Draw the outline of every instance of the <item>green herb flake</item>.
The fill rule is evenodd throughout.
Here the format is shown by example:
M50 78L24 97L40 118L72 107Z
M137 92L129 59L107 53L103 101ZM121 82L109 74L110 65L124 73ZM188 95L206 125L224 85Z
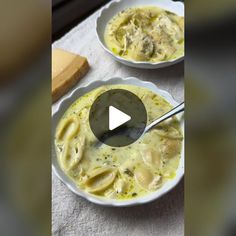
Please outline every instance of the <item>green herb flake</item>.
M126 174L130 176L131 177L135 176L134 175L129 169L127 169L123 172Z

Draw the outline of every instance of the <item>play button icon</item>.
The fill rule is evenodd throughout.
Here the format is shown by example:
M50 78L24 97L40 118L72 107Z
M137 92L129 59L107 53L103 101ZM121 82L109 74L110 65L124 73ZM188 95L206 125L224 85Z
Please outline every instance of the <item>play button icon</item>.
M89 117L89 122L91 130L98 140L105 144L109 146L116 147L123 147L131 144L138 140L141 135L142 135L147 123L147 113L144 105L138 96L127 90L123 89L112 89L98 96L92 105L90 110Z
M119 110L112 106L110 106L109 109L109 130L111 131L119 127L127 122L131 120L131 117L123 112Z

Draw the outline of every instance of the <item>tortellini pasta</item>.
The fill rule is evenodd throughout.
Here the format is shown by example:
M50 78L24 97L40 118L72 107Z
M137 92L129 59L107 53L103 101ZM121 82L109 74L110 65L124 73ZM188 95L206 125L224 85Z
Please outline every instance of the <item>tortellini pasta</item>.
M141 185L141 187L146 188L144 189L149 189L149 186L152 182L154 178L154 175L152 173L148 168L143 166L144 167L140 167L135 170L135 175L134 173L135 179L137 182L137 183Z
M126 147L115 148L104 145L98 148L93 144L96 139L89 126L89 110L94 100L104 91L112 89L125 89L137 95L143 102L146 108L148 116L148 123L169 111L172 107L165 99L144 88L128 85L108 85L94 90L78 99L66 112L60 121L56 130L55 139L56 149L59 163L62 169L77 185L81 189L93 195L101 197L119 200L125 200L143 196L157 190L163 186L169 179L173 178L178 167L180 156L183 136L182 135L178 119L170 119L146 134L136 142Z
M161 158L161 154L159 150L157 149L158 150L151 149L147 147L146 150L142 150L141 152L143 161L146 165L150 167L150 168L157 169L161 168L162 162Z
M98 193L103 191L109 187L114 181L116 177L117 171L116 169L108 167L105 167L101 168L95 169L90 173L88 173L88 177L89 176L85 184L86 187L88 192L93 193Z
M79 123L78 119L74 116L72 116L67 119L63 119L63 120L60 124L57 130L56 137L59 141L68 140L72 139L75 136L79 129Z

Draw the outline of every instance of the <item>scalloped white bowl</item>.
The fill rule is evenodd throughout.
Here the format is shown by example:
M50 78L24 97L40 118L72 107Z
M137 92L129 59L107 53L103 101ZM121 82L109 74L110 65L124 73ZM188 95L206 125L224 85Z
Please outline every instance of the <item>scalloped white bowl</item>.
M96 29L97 37L101 45L106 52L111 55L112 58L119 62L129 66L137 68L150 69L155 69L170 66L179 62L183 60L184 56L172 60L160 62L140 62L132 60L128 60L116 55L107 47L104 39L104 35L106 27L109 21L117 14L123 10L130 7L143 6L156 6L164 9L174 13L180 16L184 16L184 4L181 2L176 2L169 0L116 0L108 4L103 8L101 10L96 22Z
M135 85L141 87L146 88L161 96L174 106L178 105L178 104L169 93L158 88L153 83L147 82L142 81L136 78L131 77L126 79L118 78L114 78L107 80L93 82L84 87L80 87L74 90L57 105L55 111L52 115L52 135L51 139L52 149L52 168L57 177L73 192L78 195L84 198L93 203L105 206L123 207L137 205L147 203L157 199L168 192L176 186L184 175L184 140L183 143L181 157L178 169L177 170L175 178L166 182L160 189L145 196L139 198L128 200L119 200L107 199L89 194L81 189L63 172L58 163L56 154L55 149L54 140L55 132L58 122L69 107L74 102L80 97L93 90L99 87L104 85L125 84ZM176 117L181 120L181 127L184 135L184 124L183 117L181 114Z

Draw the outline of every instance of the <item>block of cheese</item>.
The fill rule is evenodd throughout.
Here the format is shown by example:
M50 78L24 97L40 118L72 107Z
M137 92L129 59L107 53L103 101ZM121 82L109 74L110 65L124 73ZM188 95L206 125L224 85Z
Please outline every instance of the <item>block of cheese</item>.
M65 51L61 49L53 49L52 52L52 98L53 102L57 101L60 98L72 88L88 71L89 69L89 65L87 59L78 55Z

